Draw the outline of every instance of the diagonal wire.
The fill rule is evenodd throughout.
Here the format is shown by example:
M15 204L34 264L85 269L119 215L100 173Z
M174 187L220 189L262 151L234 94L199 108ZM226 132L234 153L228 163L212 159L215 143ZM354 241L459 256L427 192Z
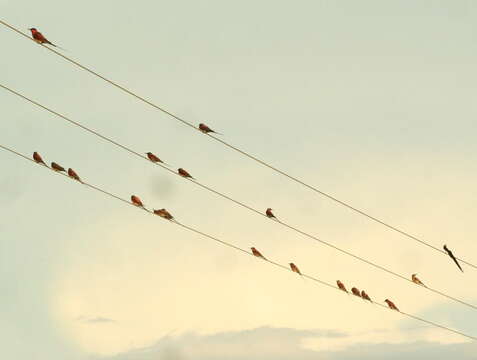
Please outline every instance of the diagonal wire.
M146 160L150 163L157 165L171 173L178 176L176 172L160 163L153 163L140 153L125 146L77 122L72 120L68 117L49 108L1 84L0 87L47 111L84 130L98 137L119 147L136 156ZM413 284L412 280L400 274L386 268L351 252L338 247L313 235L299 229L280 220L272 221L304 236L364 263ZM186 179L192 183L204 189L230 201L239 206L245 208L254 213L268 219L266 215L254 208L214 189L195 180ZM441 296L477 310L477 306L459 299L435 289L426 286L419 288L425 289Z
M246 250L216 237L174 220L169 221L189 231L197 234L240 252L245 255L254 256L253 254ZM403 315L450 332L457 334L475 341L477 337L476 337L448 327L402 311L396 311ZM129 201L101 188L83 181L80 182L82 184L91 189L93 189L122 202L134 207L137 207ZM341 290L332 284L313 276L302 273L301 276L321 285L337 290L343 294ZM25 155L18 152L10 148L0 144L0 148L11 153L31 162L35 163L35 161ZM287 271L292 271L289 267L271 260L262 258L262 260L274 266ZM68 175L55 171L49 167L41 165L46 169L50 170L56 173L64 176L68 178ZM380 303L372 302L373 305L376 305L389 310L388 307ZM139 208L146 211L151 214L155 215L152 211L145 208Z

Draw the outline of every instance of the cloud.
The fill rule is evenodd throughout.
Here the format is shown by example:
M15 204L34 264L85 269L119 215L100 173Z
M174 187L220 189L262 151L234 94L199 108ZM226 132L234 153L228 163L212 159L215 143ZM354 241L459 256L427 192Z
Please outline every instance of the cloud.
M102 323L114 323L117 322L113 319L99 316L100 317L88 318L83 316L79 316L79 317L75 319L83 323L93 324Z
M333 360L359 360L363 359L372 360L424 359L443 360L451 357L463 360L476 360L477 347L474 343L455 344L443 344L422 341L393 344L384 342L379 344L371 343L364 343L354 344L342 350L332 351L317 349L313 350L303 347L304 342L309 338L336 341L345 340L353 335L341 333L331 330L299 330L287 328L279 328L262 327L243 331L222 332L209 335L201 335L194 333L187 333L177 337L165 336L151 346L133 350L103 359L112 360L151 360L155 359L168 360L223 360L314 360L318 359Z

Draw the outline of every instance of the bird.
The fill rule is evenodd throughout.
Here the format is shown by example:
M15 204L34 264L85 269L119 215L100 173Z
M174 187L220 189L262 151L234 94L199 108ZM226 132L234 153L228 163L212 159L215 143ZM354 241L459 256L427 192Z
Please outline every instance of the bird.
M417 276L417 274L412 274L412 281L417 284L425 287L427 286L423 283L421 281Z
M460 265L459 263L453 254L452 251L448 249L446 245L444 245L443 248L446 252L453 260L460 270L463 272L463 270Z
M293 272L297 273L302 276L302 275L300 271L297 266L293 263L289 263L290 267Z
M266 260L266 259L255 247L251 247L252 253L254 256L262 258L262 259Z
M40 44L47 44L51 45L55 47L59 47L58 46L52 43L41 34L43 33L39 32L36 28L31 28L29 29L31 32L33 40Z
M159 216L168 220L172 220L173 218L173 217L167 210L163 208L164 209L154 210L153 209L154 214L159 215Z
M42 164L46 166L47 166L38 152L34 152L33 154L33 158L36 163Z
M336 282L339 289L343 291L348 293L347 289L346 289L344 284L339 280L336 281L338 282Z
M277 219L273 213L271 208L267 208L266 213L266 215L268 218Z
M182 168L179 168L178 170L178 174L181 176L185 178L189 178L194 179L187 171Z
M151 152L147 152L146 154L150 161L154 163L165 163L162 160Z
M80 182L82 182L80 178L75 171L71 168L69 168L68 171L68 176Z
M144 209L144 206L142 202L139 197L135 196L137 195L132 195L131 197L131 201L133 205L140 207L143 207Z
M199 130L204 133L206 134L209 133L213 133L221 135L221 134L216 132L206 125L202 123L200 124L199 125Z
M368 301L372 302L372 301L368 294L363 290L361 292L361 296L364 300L368 300Z
M354 286L351 290L351 291L353 294L354 295L360 297L361 297L361 294L359 290L355 287Z
M390 309L394 310L399 311L399 310L395 304L391 301L388 299L385 300L385 301L389 307Z
M60 165L54 162L51 163L51 167L54 171L61 172L66 170Z

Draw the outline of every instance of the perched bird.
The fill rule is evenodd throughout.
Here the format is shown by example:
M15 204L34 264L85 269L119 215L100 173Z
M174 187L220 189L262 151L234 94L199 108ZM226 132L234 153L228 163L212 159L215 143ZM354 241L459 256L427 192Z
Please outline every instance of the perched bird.
M58 164L54 162L51 163L51 167L54 171L61 172L66 170L61 166Z
M183 177L185 178L189 178L194 179L187 171L181 168L178 169L178 174Z
M163 161L151 152L147 152L146 154L150 161L154 163L164 163Z
M361 294L359 290L355 287L354 286L351 290L351 291L353 294L354 295L360 297L361 297Z
M346 289L344 284L339 280L336 281L338 282L336 282L339 289L348 293L347 289Z
M139 197L135 196L137 195L132 195L131 197L131 201L133 205L140 207L143 207L144 209L144 206L142 202Z
M460 270L463 272L463 270L460 265L459 263L453 254L451 250L448 249L446 245L445 244L443 248L447 253L453 260Z
M361 292L361 296L364 300L368 300L368 301L372 302L372 301L368 294L363 290Z
M163 208L164 209L154 210L153 209L154 214L159 215L159 216L168 220L172 220L173 218L173 217L167 210Z
M33 154L33 158L36 163L39 163L44 165L47 166L38 152L34 152Z
M82 182L80 178L75 171L71 168L69 168L68 171L68 176L80 182Z
M206 125L202 123L200 124L199 125L199 130L204 133L206 134L209 133L215 133L220 135L222 134L218 133L210 128Z
M31 31L32 37L37 43L42 44L48 44L56 47L58 46L52 43L48 40L35 28L30 28L29 30Z
M252 252L254 256L259 257L265 260L267 259L254 247L251 247Z
M385 301L389 307L390 309L394 310L399 311L399 310L393 302L388 299L385 300Z
M297 266L293 263L289 263L290 267L292 271L299 274L300 275L302 275L300 271Z
M417 274L412 274L412 281L417 284L425 287L427 286L423 284L417 276Z
M266 212L266 216L269 218L271 218L276 219L275 215L273 213L271 208L267 208Z

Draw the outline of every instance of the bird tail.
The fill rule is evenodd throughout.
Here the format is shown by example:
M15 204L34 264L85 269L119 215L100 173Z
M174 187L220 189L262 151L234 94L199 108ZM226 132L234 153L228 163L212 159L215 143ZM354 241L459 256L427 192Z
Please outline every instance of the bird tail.
M64 51L68 51L67 50L59 46L48 41L47 44L52 45L52 46L62 50Z

